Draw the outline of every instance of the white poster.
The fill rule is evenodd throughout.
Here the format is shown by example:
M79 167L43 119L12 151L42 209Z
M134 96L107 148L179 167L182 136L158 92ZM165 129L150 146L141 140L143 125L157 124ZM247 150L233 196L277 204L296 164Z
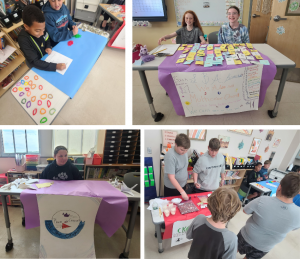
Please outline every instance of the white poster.
M189 219L191 220L182 221L178 221L173 224L172 234L171 247L191 241L191 240L186 238L186 233L190 225L194 219Z
M210 72L177 72L171 74L177 89L186 117L202 115L212 115L241 112L258 109L259 96L262 72L263 65L255 65L236 69Z
M94 244L94 227L96 215L100 205L102 198L88 197L74 196L56 195L38 194L37 198L39 210L40 222L40 253L39 258L96 258Z
M41 77L31 70L25 75L21 79L21 80L14 85L11 90L12 94L24 109L38 125L50 125L59 112L70 97L65 94Z

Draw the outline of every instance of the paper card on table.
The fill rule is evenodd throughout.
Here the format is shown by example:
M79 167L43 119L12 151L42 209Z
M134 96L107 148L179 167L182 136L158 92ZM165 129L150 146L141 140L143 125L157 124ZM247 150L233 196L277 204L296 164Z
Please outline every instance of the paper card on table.
M188 65L192 63L194 60L188 60L183 63L184 64L188 64Z
M251 55L249 51L243 51L243 54L247 56Z
M233 44L234 47L239 46L239 44Z
M239 57L235 54L230 56L232 57L231 58L235 59L239 59Z
M203 57L199 57L197 55L195 60L198 61L203 61Z
M252 49L249 51L254 52L259 52L255 49Z
M216 57L219 57L223 55L220 53L216 53Z
M192 53L196 53L196 50L193 50L193 49L189 52Z
M226 44L222 44L221 47L222 48L226 48Z
M243 43L238 44L241 46L245 46L245 44Z
M225 59L221 56L214 58L217 60L223 60Z
M203 45L200 46L204 48L207 47L207 44L203 44Z
M206 57L206 61L213 61L213 57Z
M221 48L219 47L215 47L215 50L221 51Z
M205 53L198 53L197 56L199 56L204 57L205 55Z
M250 62L246 59L241 58L241 61L245 64L250 64Z
M67 71L73 60L66 56L59 53L53 50L52 49L52 53L45 59L46 62L60 64L58 63L62 63L66 64L66 69L62 70L56 70L56 72L61 73L59 74L64 75L66 71Z
M254 48L253 47L251 43L246 43L247 47L250 49Z
M237 65L242 64L242 62L243 61L239 60L234 59L234 63Z
M179 57L179 59L184 58L188 55L184 54L181 54Z
M251 61L249 62L255 65L261 65L261 63L257 61Z
M180 98L183 109L186 117L202 115L211 115L242 112L250 110L258 110L258 105L262 71L263 65L255 66L240 67L239 68L222 71L202 72L176 72L171 74ZM190 89L187 91L184 89Z
M259 52L252 52L251 54L254 56L260 55Z
M240 59L246 59L246 56L243 54L239 53L238 55Z
M204 61L196 61L195 64L198 65L203 65L204 63Z
M179 47L178 49L179 51L184 50L184 47Z
M214 66L215 65L222 65L223 64L222 60L216 60L212 62Z
M187 55L190 56L194 56L198 53L194 52L191 52Z
M247 60L254 60L254 57L252 56L246 56Z
M225 53L222 53L222 55L229 55L231 53L227 52L223 52Z
M205 51L206 48L202 47L201 46L199 50Z
M39 189L42 188L49 187L54 183L52 182L47 182L49 183L36 184L36 185Z
M210 46L210 44L207 48L207 50L213 50L213 46Z
M235 51L229 51L229 54L234 55L236 54Z
M187 46L187 44L183 44L180 46L185 47Z
M182 54L187 53L189 52L189 50L186 50L182 52L184 53Z
M185 58L180 58L182 59L178 59L176 63L181 63L185 61Z
M242 50L238 48L236 49L235 50L236 53L241 51Z
M215 49L214 51L217 55L217 53L221 53L221 50L219 50Z
M264 59L259 55L255 55L255 58L258 59Z
M267 60L259 60L260 63L264 65L270 65L269 61Z
M188 61L193 61L194 59L194 57L191 57L189 56L185 59Z
M204 66L205 67L209 67L213 66L212 61L205 61Z
M213 54L214 53L213 50L209 50L208 49L207 54Z
M234 59L232 58L226 58L226 61L227 65L235 65Z
M207 57L214 57L214 54L207 54Z
M193 46L193 44L189 45L187 45L188 48L192 48Z
M215 47L220 47L221 44L214 44Z
M185 47L184 51L185 50L191 50L191 48Z

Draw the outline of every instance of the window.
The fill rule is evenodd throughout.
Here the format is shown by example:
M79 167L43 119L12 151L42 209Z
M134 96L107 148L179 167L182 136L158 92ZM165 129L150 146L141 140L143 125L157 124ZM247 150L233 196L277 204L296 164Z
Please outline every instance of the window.
M38 130L6 130L2 129L1 132L2 150L2 154L5 156L13 155L17 153L30 154L39 154L40 150L39 145L39 135Z
M87 154L89 150L97 145L97 137L98 131L96 130L53 130L53 149L54 151L55 147L60 145L65 146L68 150L68 154L73 155L78 155Z

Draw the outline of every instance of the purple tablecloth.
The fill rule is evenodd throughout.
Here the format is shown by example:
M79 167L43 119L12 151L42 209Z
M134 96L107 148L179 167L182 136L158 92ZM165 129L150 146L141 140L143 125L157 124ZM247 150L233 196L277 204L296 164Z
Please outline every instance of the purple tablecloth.
M128 199L125 194L118 190L107 182L103 181L90 181L86 180L78 181L64 181L40 180L39 183L54 182L52 186L35 190L27 189L21 192L20 199L24 206L26 229L37 227L40 225L39 214L36 194L68 195L74 196L97 197L103 198L102 199L96 218L96 223L102 227L106 234L110 237L121 227L125 219L128 209Z
M158 77L161 84L168 94L172 102L177 115L185 115L183 107L177 90L172 77L170 73L179 72L208 72L226 70L234 69L253 65L252 64L232 65L227 65L225 58L224 58L222 66L217 66L207 67L196 65L194 61L191 65L185 65L181 63L175 64L179 57L184 51L178 51L172 56L166 57L166 59L159 65L158 70ZM277 69L274 63L266 56L260 53L263 59L269 61L271 65L264 65L263 68L261 84L259 102L258 106L262 107L267 89L273 80L276 74ZM207 48L204 52L207 53ZM206 57L203 57L205 62Z

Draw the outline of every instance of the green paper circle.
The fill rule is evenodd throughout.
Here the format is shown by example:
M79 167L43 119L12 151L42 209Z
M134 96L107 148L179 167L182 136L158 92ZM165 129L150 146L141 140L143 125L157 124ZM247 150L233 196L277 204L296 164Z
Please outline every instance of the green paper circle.
M47 118L45 117L43 117L40 121L41 125L42 124L47 122Z
M25 104L26 102L26 98L23 98L21 101L22 104Z
M49 110L49 114L52 115L57 111L55 110L57 109L53 108ZM53 112L50 111L54 110L53 111Z

